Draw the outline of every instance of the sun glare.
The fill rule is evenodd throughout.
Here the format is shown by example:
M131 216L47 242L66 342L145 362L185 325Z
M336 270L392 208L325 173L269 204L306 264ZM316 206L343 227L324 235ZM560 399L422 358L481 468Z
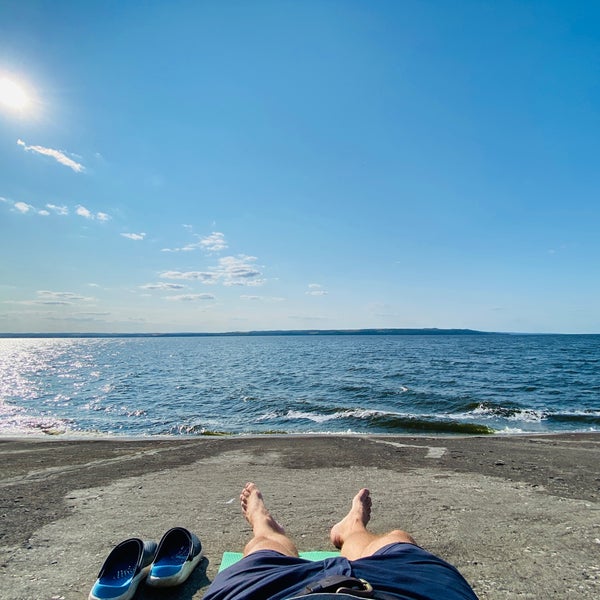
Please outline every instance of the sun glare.
M27 109L30 103L30 99L24 89L17 83L7 78L0 78L0 103L6 107L13 110L22 111Z

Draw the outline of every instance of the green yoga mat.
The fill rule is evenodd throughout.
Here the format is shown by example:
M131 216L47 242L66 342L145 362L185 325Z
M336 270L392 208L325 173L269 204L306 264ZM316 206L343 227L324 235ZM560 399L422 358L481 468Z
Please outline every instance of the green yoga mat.
M336 551L308 551L308 552L299 552L300 557L312 561L322 560L326 558L336 557L340 555L340 553ZM219 572L237 562L242 558L243 554L239 552L230 552L226 551L223 554L219 570Z

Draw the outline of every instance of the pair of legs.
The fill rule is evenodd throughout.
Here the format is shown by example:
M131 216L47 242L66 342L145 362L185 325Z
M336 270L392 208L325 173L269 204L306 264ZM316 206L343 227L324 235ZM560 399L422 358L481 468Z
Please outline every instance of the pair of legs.
M339 548L341 555L351 561L368 556L387 545L395 543L405 543L416 544L415 540L406 531L394 530L382 535L376 535L366 529L371 515L371 500L369 490L363 487L353 498L351 507L346 516L331 529L330 538L335 547ZM244 556L260 550L272 550L288 556L298 557L298 550L283 528L272 516L266 506L261 492L254 483L247 483L240 496L241 507L244 516L252 527L253 537L244 548Z

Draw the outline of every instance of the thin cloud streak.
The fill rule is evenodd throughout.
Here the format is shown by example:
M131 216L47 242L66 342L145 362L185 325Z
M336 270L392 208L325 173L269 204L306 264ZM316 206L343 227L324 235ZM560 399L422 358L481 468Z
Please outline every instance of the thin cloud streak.
M69 306L81 302L91 302L95 298L83 296L72 292L61 292L46 290L38 290L36 293L37 299L33 300L13 301L15 304L30 305L61 306Z
M35 293L42 299L62 300L75 301L90 301L94 298L84 296L71 292L60 292L45 290L39 290Z
M272 297L256 295L240 295L240 299L242 300L256 302L282 302L286 299L282 297Z
M324 296L328 294L327 290L322 289L322 285L315 283L311 283L309 285L308 284L309 290L305 292L306 295L315 296Z
M213 284L217 282L218 277L214 273L195 271L184 272L178 271L168 271L160 274L159 277L164 279L185 280L198 280L206 284Z
M186 286L179 284L162 282L147 284L140 286L141 289L148 290L176 290L185 289Z
M61 164L70 168L77 173L85 171L85 167L81 164L71 159L62 151L37 145L28 145L22 140L18 138L17 144L23 147L25 151L29 151L51 157Z
M166 299L170 301L193 302L199 301L214 300L215 296L211 294L188 294L171 296L167 296Z

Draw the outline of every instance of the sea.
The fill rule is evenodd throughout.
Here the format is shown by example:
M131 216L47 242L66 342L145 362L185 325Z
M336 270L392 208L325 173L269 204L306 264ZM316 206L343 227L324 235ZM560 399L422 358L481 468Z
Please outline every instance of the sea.
M0 436L22 435L93 436L187 436L319 433L340 434L514 435L523 433L596 432L600 430L600 335L524 335L490 334L484 335L296 335L271 336L0 339Z

